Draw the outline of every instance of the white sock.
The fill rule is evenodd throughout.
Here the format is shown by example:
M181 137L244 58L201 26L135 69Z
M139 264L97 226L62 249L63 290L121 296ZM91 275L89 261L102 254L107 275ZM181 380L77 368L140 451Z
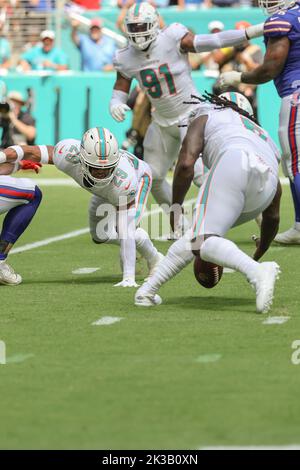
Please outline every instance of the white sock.
M159 205L166 204L170 207L172 203L172 189L170 185L165 179L163 180L158 180L154 179L152 183L152 187L151 191L156 201Z
M194 257L190 249L187 249L187 239L183 237L178 240L170 247L166 256L159 266L156 272L149 279L139 290L141 294L147 293L155 294L161 285L165 283L172 278L182 270L185 266L191 262Z
M300 231L300 222L295 222L294 228L298 231Z
M200 252L201 257L204 261L208 261L216 264L234 269L244 274L248 279L251 279L259 264L249 256L243 252L230 240L215 236L212 236L205 240L201 247Z
M143 229L141 228L137 228L135 234L136 247L138 252L142 255L142 257L146 259L147 261L152 259L157 256L158 252L156 248L153 244L149 237L148 233Z

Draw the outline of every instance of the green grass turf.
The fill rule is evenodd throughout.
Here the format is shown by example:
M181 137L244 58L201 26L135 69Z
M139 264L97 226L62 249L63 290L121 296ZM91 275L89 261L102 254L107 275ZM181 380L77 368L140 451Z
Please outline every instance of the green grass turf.
M0 365L0 448L100 448L105 449L161 448L193 449L209 445L271 445L300 444L300 366L291 365L292 342L300 337L299 286L299 247L273 247L264 259L277 261L282 266L282 274L277 286L272 315L287 315L292 318L284 325L262 325L265 316L255 314L255 295L243 277L237 273L224 275L221 283L213 290L204 290L194 281L191 265L161 289L164 304L159 308L141 310L133 305L134 290L118 290L112 285L120 279L118 249L112 246L97 246L85 235L12 256L9 262L23 275L24 283L16 288L1 287L0 339L6 342L8 358L21 354L34 354L23 362ZM88 194L75 188L44 188L44 201L34 221L18 245L86 227ZM230 235L245 252L252 253L251 233L257 232L255 224L251 223L233 230ZM293 218L288 188L284 188L281 229L289 228ZM113 325L95 327L90 324L103 316L123 317L122 321ZM99 266L101 270L89 275L77 276L70 273L74 268ZM208 363L196 362L200 355L221 354L220 361ZM169 243L156 242L161 251L166 252ZM139 266L141 279L145 269Z

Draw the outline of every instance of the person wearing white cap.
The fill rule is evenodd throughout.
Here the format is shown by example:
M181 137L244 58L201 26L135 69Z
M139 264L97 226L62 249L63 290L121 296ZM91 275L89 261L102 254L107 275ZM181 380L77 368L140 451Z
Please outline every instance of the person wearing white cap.
M66 54L60 49L55 46L55 35L54 31L50 30L43 30L40 36L41 42L24 53L22 54L21 58L20 65L23 71L36 70L63 71L68 69L67 60Z
M20 144L24 144L33 145L36 134L35 120L29 112L22 109L25 105L26 101L22 93L14 90L8 93L7 100L0 104L0 127L3 129L1 143L1 149L11 145Z

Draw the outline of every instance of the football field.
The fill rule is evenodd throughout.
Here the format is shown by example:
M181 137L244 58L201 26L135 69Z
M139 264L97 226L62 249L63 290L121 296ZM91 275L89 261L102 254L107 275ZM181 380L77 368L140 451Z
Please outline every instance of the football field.
M269 316L255 314L255 293L239 273L226 273L216 288L207 291L195 281L191 265L161 289L162 306L144 310L133 305L134 290L113 287L121 278L117 246L92 244L88 232L57 241L47 239L87 228L88 193L76 187L61 185L56 186L42 186L43 202L34 220L15 248L43 240L42 245L11 255L9 262L23 277L24 283L17 287L1 287L0 341L6 344L6 365L0 365L0 448L53 449L197 449L212 446L275 446L300 444L300 365L292 364L293 343L300 338L300 303L299 299L300 247L282 247L273 245L263 260L275 260L281 267L282 273L277 285L274 304ZM250 255L254 249L251 235L258 232L255 222L230 231L229 237ZM290 228L293 218L289 190L285 185L282 201L280 230ZM147 275L146 265L138 261L138 281ZM165 254L171 242L158 241L155 245ZM92 325L104 317L114 317L115 323ZM46 169L40 177L60 177L53 169ZM73 273L82 268L99 268L89 273ZM188 197L196 197L195 187Z

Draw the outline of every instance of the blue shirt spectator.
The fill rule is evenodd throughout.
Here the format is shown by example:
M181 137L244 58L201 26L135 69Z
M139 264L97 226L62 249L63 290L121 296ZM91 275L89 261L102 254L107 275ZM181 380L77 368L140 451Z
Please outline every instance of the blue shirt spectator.
M115 42L110 38L103 36L101 30L101 20L97 19L92 19L91 22L89 34L78 34L77 31L78 24L73 21L72 26L72 40L79 49L81 56L81 66L83 71L108 71L113 70L113 59L116 49Z
M21 65L24 71L33 70L39 70L60 71L68 69L67 63L67 59L66 55L62 50L55 47L54 43L55 37L55 32L46 30L41 33L42 44L39 44L29 49L29 50L22 54L21 59Z

